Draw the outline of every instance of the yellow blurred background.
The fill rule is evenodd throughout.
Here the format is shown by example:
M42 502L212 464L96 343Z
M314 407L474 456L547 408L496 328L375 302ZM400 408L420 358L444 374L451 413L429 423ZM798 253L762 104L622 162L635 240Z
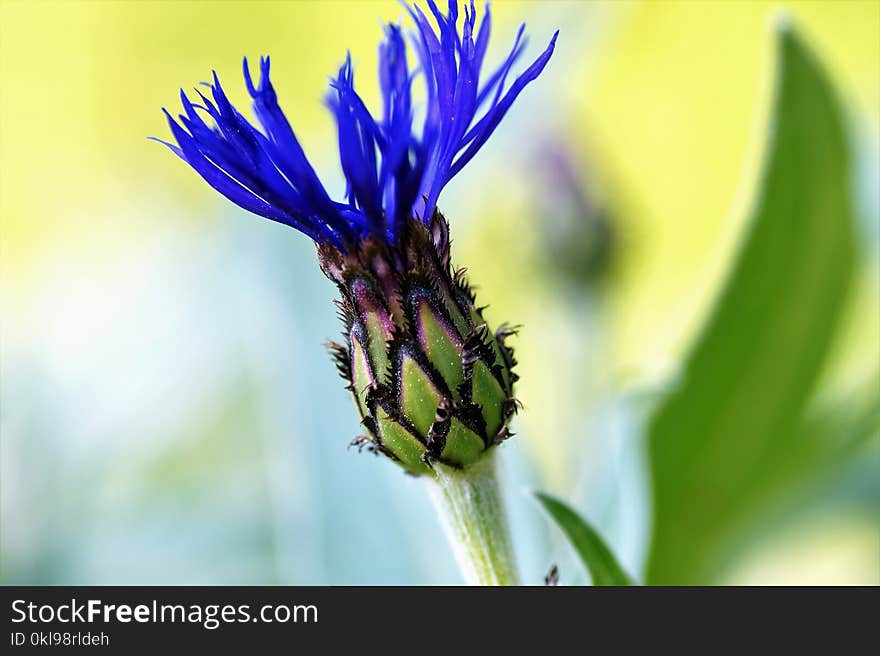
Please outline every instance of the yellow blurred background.
M369 557L345 566L329 556L331 538L366 521L355 517L339 529L327 529L328 516L354 509L314 499L349 495L342 473L387 477L373 521L408 521L410 510L386 508L397 479L386 464L343 451L357 427L353 414L331 425L319 416L294 429L284 417L310 413L309 381L319 370L329 389L336 384L316 338L335 334L330 288L315 270L306 238L230 207L181 162L145 137L168 135L160 108L178 109L177 92L217 73L234 102L248 107L240 70L242 55L272 54L274 82L282 105L321 175L340 195L334 128L322 102L328 79L351 50L358 89L373 108L378 100L375 68L382 22L405 17L399 3L387 1L259 2L32 2L0 1L0 183L2 330L3 580L34 582L387 582L432 582L455 574L429 566L410 533L376 530ZM597 410L611 395L661 384L695 333L730 262L758 170L773 71L770 25L780 11L788 12L821 57L845 99L861 163L866 242L876 241L880 139L880 4L875 1L750 2L559 2L493 2L493 57L508 49L519 21L526 20L535 53L559 26L559 48L543 77L529 88L479 158L445 192L440 205L452 222L456 261L468 268L492 320L526 324L516 347L522 369L521 466L545 486L569 496L584 483L579 463L568 456L578 421L565 406ZM613 274L601 293L578 303L559 289L535 219L535 161L542 142L564 142L613 214L617 236ZM877 527L838 516L831 546L823 524L798 527L784 549L775 543L740 564L730 580L746 582L879 582ZM880 357L876 243L864 243L867 254L842 341L827 375L830 395L875 373ZM198 550L186 557L167 544L178 525L161 514L170 507L182 521L206 523L204 545L214 545L231 506L242 516L250 571L228 577L231 559L191 569L205 554ZM256 502L294 495L259 531L246 523L250 506L234 495L205 515L186 503L228 485L267 490ZM294 431L341 453L319 482L298 459ZM585 366L570 353L584 354L594 375L575 390L554 389L553 380ZM105 555L124 549L142 519L154 529L133 540L145 547L137 562ZM70 486L83 492L73 503L85 517L62 529ZM149 489L184 486L166 505L151 506ZM394 535L415 564L401 570L388 553ZM274 355L288 350L283 383L265 374ZM224 466L218 471L211 434L226 432ZM270 567L259 556L270 541L276 548ZM287 561L299 548L311 570ZM510 285L511 273L528 266L521 285ZM314 304L295 296L312 284ZM261 406L273 393L282 411ZM534 568L550 557L535 547ZM131 495L135 479L146 481L141 495ZM384 553L384 569L364 573ZM636 544L644 532L620 530ZM326 404L347 403L341 391ZM636 560L640 547L621 547ZM252 470L235 467L256 457Z

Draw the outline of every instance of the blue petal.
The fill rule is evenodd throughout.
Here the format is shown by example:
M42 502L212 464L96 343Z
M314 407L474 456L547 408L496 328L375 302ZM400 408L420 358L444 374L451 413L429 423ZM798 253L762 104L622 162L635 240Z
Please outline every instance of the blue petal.
M540 75L552 55L559 32L557 31L552 38L547 48L531 66L519 76L502 100L494 105L474 128L475 135L469 146L454 164L449 174L449 179L456 175L470 160L492 134L521 91L532 81Z
M520 28L510 52L498 68L484 80L482 68L491 32L491 15L487 4L479 28L473 0L465 4L460 27L457 0L449 0L445 15L433 0L426 0L435 27L417 4L406 8L416 28L412 41L420 67L410 71L402 28L389 24L379 48L379 83L383 103L381 121L376 121L355 89L350 55L332 80L327 104L336 119L340 160L346 182L346 201L331 200L280 107L270 76L270 59L261 57L259 84L253 82L246 58L243 62L243 75L261 130L254 126L231 104L215 72L209 84L210 96L197 90L201 104L193 103L182 90L180 96L183 111L178 122L165 112L176 144L157 139L192 166L213 188L240 206L259 215L293 226L319 243L329 243L346 252L369 234L392 244L402 235L405 222L414 218L429 222L443 187L471 160L492 134L523 89L541 74L555 49L556 33L545 51L506 89L507 77L525 49L526 41ZM414 130L412 82L419 75L427 89L423 123Z
M505 92L506 77L525 49L524 26L520 28L510 53L500 67L479 87L481 70L491 30L491 16L487 4L484 18L475 37L476 13L473 2L465 6L464 19L460 35L457 26L457 2L450 0L447 15L441 13L432 0L428 4L437 26L437 31L433 30L423 12L416 5L408 10L418 30L417 48L427 87L428 105L417 157L423 164L423 175L413 212L424 221L429 221L442 189L478 151L496 128L523 88L540 74L552 54L556 39L556 34L547 49ZM488 108L481 117L477 113L488 101Z
M368 218L372 230L379 235L384 232L384 219L378 182L378 163L376 150L380 141L379 131L374 120L354 89L353 74L350 55L331 84L336 94L328 99L328 103L336 118L338 130L340 160L349 188L349 202L363 211Z
M254 101L254 110L268 136L264 146L272 161L290 182L302 195L305 201L310 204L321 214L329 217L334 214L334 207L332 202L305 154L289 123L277 102L277 96L269 78L270 62L269 57L263 57L260 62L261 74L259 88L255 88L252 82L246 57L243 61L243 70L247 88Z
M216 190L230 200L245 209L266 218L293 226L314 239L318 236L308 225L300 225L295 218L286 215L271 205L242 185L213 163L201 153L193 137L186 133L166 111L167 119L173 135L178 142L182 155L191 166Z

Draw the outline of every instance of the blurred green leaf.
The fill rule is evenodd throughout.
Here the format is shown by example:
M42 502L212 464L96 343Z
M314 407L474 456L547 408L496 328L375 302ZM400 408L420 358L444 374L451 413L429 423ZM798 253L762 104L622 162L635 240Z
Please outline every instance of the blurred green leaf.
M796 445L783 444L788 450L787 458L781 456L771 460L772 471L761 475L750 496L770 498L782 491L796 486L804 478L804 472L825 472L830 475L848 456L857 454L872 439L880 434L880 381L875 375L860 388L850 391L846 399L806 413L793 433L798 441Z
M594 586L633 586L633 580L626 574L618 563L614 555L597 532L564 502L544 493L536 492L535 496L544 508L566 535L590 573Z
M678 387L661 403L651 422L648 447L653 489L654 531L646 578L653 584L705 583L720 571L724 550L741 531L755 511L768 502L775 479L802 480L845 448L819 449L811 431L804 430L805 410L838 326L855 259L854 220L850 187L850 155L838 100L818 61L788 25L777 31L778 71L764 170L741 249L710 318L688 357Z

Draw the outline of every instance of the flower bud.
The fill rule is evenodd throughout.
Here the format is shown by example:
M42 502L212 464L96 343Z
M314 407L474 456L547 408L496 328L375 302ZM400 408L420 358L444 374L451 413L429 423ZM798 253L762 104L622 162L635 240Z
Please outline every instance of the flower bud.
M489 449L509 436L508 423L517 408L513 393L515 359L505 340L513 331L503 326L493 334L489 329L461 270L454 270L450 265L448 227L440 212L435 212L429 226L412 220L396 246L381 240L366 239L356 251L344 253L329 245L318 248L323 272L337 284L341 294L339 305L345 327L345 344L330 343L340 373L348 382L366 433L353 443L390 457L414 475L430 473L433 461L462 469L478 461Z

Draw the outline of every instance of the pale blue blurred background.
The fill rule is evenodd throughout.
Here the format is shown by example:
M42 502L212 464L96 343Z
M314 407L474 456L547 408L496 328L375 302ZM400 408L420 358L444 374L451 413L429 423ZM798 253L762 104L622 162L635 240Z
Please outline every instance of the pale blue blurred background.
M331 284L321 276L307 238L230 206L146 135L165 135L160 106L176 107L177 86L191 86L216 68L233 98L244 103L239 58L270 52L281 101L322 175L340 190L332 125L320 102L329 75L351 48L360 88L375 103L375 49L382 22L403 15L396 2L182 3L30 3L5 0L0 7L0 191L3 299L0 442L0 582L38 584L442 584L461 582L421 483L380 459L345 448L359 428L351 400L320 343L338 334ZM524 409L503 449L503 471L524 581L537 584L554 561L568 584L589 579L527 493L538 486L565 498L596 522L631 572L640 573L649 535L649 503L639 440L642 419L702 320L734 250L757 165L772 70L770 3L612 2L497 2L493 53L507 50L519 20L527 19L535 53L560 26L559 50L544 76L527 90L479 158L447 189L440 205L452 222L455 260L468 267L493 325L505 320L525 325L517 344ZM793 3L791 10L843 89L853 133L858 136L863 252L851 308L821 389L830 396L873 379L878 365L878 117L880 113L880 11L874 2ZM880 546L875 513L876 449L807 511L756 541L722 576L723 582L879 582ZM554 221L565 212L565 193L587 194L591 204L581 214L610 232L604 236ZM585 273L568 270L554 245L575 239L575 257L607 258ZM547 173L546 152L571 160L577 192Z

